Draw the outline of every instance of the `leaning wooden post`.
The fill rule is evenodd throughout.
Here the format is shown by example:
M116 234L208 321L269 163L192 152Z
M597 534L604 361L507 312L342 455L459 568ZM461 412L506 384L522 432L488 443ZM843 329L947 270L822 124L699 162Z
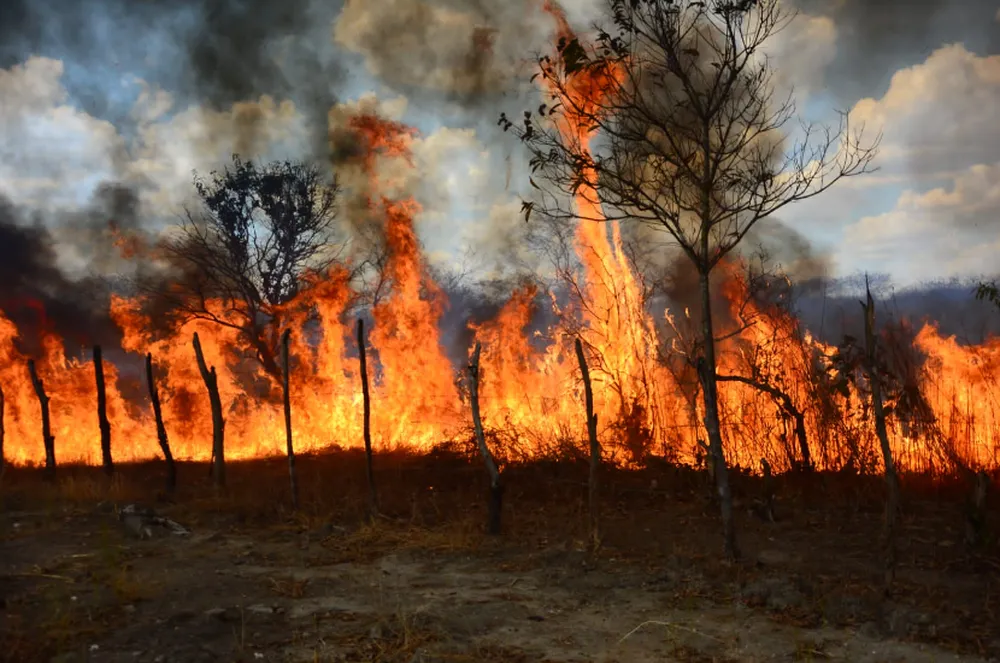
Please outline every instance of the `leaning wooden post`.
M105 379L103 365L102 351L100 345L94 345L93 350L93 359L97 392L97 406L101 445L103 469L108 476L112 476L114 472L113 460L111 450L111 426L107 414L107 403Z
M363 435L366 457L366 469L369 492L369 518L374 519L378 513L378 503L373 468L373 457L370 427L371 412L370 407L370 396L368 380L366 357L366 347L363 320L359 317L357 327L357 340L359 349L360 367L360 375L362 384L363 406Z
M4 470L5 466L4 446L5 434L4 422L5 400L4 393L1 386L0 388L0 474Z
M167 467L167 492L173 492L176 487L176 468L173 456L170 448L167 434L163 419L158 391L153 372L151 353L147 353L145 362L146 378L155 420L158 442L165 459Z
M468 369L470 376L470 397L475 436L490 479L490 491L487 528L490 535L497 535L501 533L501 522L503 490L497 465L486 444L479 404L479 392L481 343L477 341Z
M213 454L214 462L212 472L214 482L217 488L221 489L225 487L224 424L222 405L218 387L216 370L214 366L208 367L205 360L197 333L195 332L193 342L198 366L209 393L213 427Z
M282 381L283 389L283 399L286 439L286 444L293 509L298 510L299 506L299 492L295 462L295 457L293 444L290 393L290 385L289 344L290 330L286 328L281 337L281 357L283 369Z
M865 317L866 360L865 365L870 387L876 434L880 444L885 467L885 475L888 492L885 515L883 535L885 573L884 593L888 595L891 591L894 578L896 562L895 537L895 525L899 508L900 492L898 476L888 438L878 363L877 339L875 329L875 306L866 275L866 301L862 303Z
M40 403L42 424L42 433L45 452L45 467L47 478L53 481L56 471L56 463L54 445L54 437L51 432L51 427L49 407L49 398L45 393L43 381L38 377L34 360L28 359L28 369L33 386Z
M583 379L584 386L587 428L590 451L590 470L588 486L588 501L591 548L596 551L600 545L598 487L601 450L597 434L597 416L594 412L594 400L588 365L585 357L581 340L578 337L575 341L575 348Z

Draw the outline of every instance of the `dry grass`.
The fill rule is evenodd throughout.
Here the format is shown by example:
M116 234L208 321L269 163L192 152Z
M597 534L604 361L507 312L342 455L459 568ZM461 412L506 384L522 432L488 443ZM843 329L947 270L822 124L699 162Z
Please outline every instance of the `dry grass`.
M495 560L488 562L506 570L538 566L550 556L574 556L586 536L586 464L546 461L507 467L503 537L485 536L487 481L479 460L459 453L414 454L398 451L375 458L381 517L371 524L366 520L364 458L354 451L299 457L301 509L291 510L285 461L281 458L230 464L228 490L216 495L204 464L181 463L177 493L163 493L163 464L122 465L114 479L104 478L99 468L61 467L55 485L40 481L37 471L9 467L0 481L0 512L47 511L54 532L73 514L101 512L108 528L115 528L113 509L132 502L153 507L193 529L244 532L258 541L300 542L317 564L366 563L391 552L412 551L434 555L477 554ZM883 485L879 478L830 474L777 476L775 483L778 523L763 523L746 514L761 488L753 476L734 474L741 538L749 563L732 568L719 563L716 507L706 500L709 490L703 474L661 463L636 471L605 469L602 487L602 529L604 544L597 563L639 565L653 578L666 572L708 579L679 583L670 593L677 606L713 600L734 601L741 587L773 572L808 582L801 605L773 612L774 619L790 623L852 625L879 618L866 606L857 614L836 612L844 594L861 596L863 606L876 605L869 595L878 584L880 561L873 545L881 525ZM963 651L981 649L989 639L991 603L1000 595L1000 585L976 579L995 577L996 547L970 552L961 547L963 482L909 475L904 483L906 499L901 529L905 544L898 600L946 613L937 632L911 636L932 641L955 640ZM154 579L139 577L114 536L99 532L93 558L67 558L51 568L37 569L33 580L42 606L53 606L44 621L32 624L7 620L0 644L6 660L32 661L52 649L31 639L50 629L60 647L73 647L96 635L103 623L126 605L154 598L159 589ZM421 646L440 642L442 635L410 615L396 614L382 628L386 637L372 640L367 628L355 638L361 660L408 661ZM70 599L75 579L87 574L107 590L106 607L92 618L74 613ZM298 600L313 591L309 580L279 573L264 581L273 595ZM455 652L453 660L527 660L499 645L482 644L479 652ZM789 557L776 569L753 563L759 551L776 548ZM934 574L933 589L907 578L907 574ZM803 646L800 660L822 660L822 650ZM697 660L695 654L678 645L677 660ZM45 532L7 532L4 537L39 536Z

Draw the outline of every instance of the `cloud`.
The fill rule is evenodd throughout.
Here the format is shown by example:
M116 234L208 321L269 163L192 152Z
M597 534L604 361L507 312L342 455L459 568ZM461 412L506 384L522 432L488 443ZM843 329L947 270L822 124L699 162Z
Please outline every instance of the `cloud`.
M1000 102L1000 56L978 56L957 43L934 50L925 61L895 72L883 97L860 100L851 111L852 123L864 122L872 130L883 129L884 139L878 162L883 171L854 181L853 194L863 191L871 203L874 196L896 191L883 213L869 213L845 228L838 261L842 272L877 267L905 282L956 275L972 275L994 271L1000 235L1000 165L996 161L1000 148L1000 131L992 111ZM844 209L846 196L830 200L832 207ZM847 218L858 218L856 205Z
M112 178L123 166L125 145L114 126L90 116L67 103L67 93L62 84L63 64L57 60L33 57L22 64L0 71L0 162L0 188L15 204L47 209L77 205L89 198L95 186L103 179Z
M997 10L996 0L964 0L960 5L946 0L923 0L917 5L911 0L788 0L804 11L812 14L828 16L835 22L838 30L837 54L826 73L827 91L839 107L850 107L860 98L881 95L889 85L892 73L926 59L927 54L944 44L962 42L968 50L978 53L995 53L1000 45L1000 35L993 20Z
M901 281L908 282L958 275L964 276L996 272L996 255L1000 249L1000 233L996 232L1000 211L1000 162L988 165L975 165L966 169L947 185L923 191L906 190L899 197L894 208L886 213L865 217L845 229L845 245L850 248L850 259L864 265L878 265L880 271L889 271Z
M960 170L972 164L991 162L1000 149L1000 128L995 119L994 109L1000 105L1000 56L977 56L958 43L937 48L924 62L895 72L887 92L880 99L868 98L860 100L850 112L852 122L865 124L873 130L885 130L879 163L890 173L903 171L916 178L935 177Z

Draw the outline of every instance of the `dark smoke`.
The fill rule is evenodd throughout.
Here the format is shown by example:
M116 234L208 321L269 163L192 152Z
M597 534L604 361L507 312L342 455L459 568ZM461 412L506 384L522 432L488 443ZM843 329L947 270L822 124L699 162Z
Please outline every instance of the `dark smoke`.
M537 0L512 0L505 2L490 0L346 0L333 32L337 44L363 57L366 68L385 85L405 95L415 107L431 107L443 123L476 126L495 133L498 104L524 106L520 98L530 98L529 106L535 105L537 90L529 81L536 52L549 50L554 23Z
M115 183L100 186L89 205L81 211L50 219L22 210L5 197L0 196L0 284L0 311L16 325L20 333L19 346L22 352L38 357L44 335L54 333L65 339L67 352L73 354L96 343L116 348L121 344L121 333L109 316L110 297L116 284L112 278L93 274L102 272L118 263L111 224L124 230L136 227L139 222L138 205L134 192ZM61 265L61 253L72 247L78 257L89 263L90 272L76 276L68 273Z
M128 73L136 73L187 102L218 110L265 94L294 100L314 130L313 149L325 151L326 112L336 100L335 90L344 80L344 71L330 44L329 30L339 4L308 0L142 0L49 0L45 2L9 0L0 13L0 68L7 68L35 55L59 58L67 64L66 86L87 113L117 123L127 119L128 107L114 107L106 85L94 84L102 77L112 82Z

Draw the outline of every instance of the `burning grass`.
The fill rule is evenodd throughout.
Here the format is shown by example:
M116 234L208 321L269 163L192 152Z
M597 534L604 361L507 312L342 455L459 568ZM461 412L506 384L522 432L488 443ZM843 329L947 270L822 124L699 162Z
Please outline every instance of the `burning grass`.
M509 457L521 461L576 447L584 434L583 391L573 343L582 340L593 376L595 412L605 459L621 465L640 465L650 456L694 463L701 451L703 408L693 365L696 320L685 311L652 311L642 297L641 277L627 258L615 223L579 222L573 242L580 264L575 299L561 309L534 285L516 291L493 319L472 326L474 341L482 344L480 403L484 425ZM882 463L868 409L867 383L848 340L838 348L814 339L787 308L769 304L738 262L726 262L717 269L718 370L725 380L719 387L720 415L729 463L755 469L763 457L777 473L808 462L820 469L878 472ZM160 457L162 451L140 376L141 356L153 355L166 433L175 458L204 461L212 456L213 425L208 398L190 341L197 334L207 367L215 368L226 433L225 456L235 461L283 454L285 433L279 380L261 368L226 300L205 300L207 315L165 324L150 315L144 298L113 297L110 314L124 336L117 361L105 360L106 410L115 462L135 462ZM415 232L416 202L384 198L375 157L408 160L412 129L365 114L351 126L367 149L363 165L372 182L368 213L380 221L386 244L385 294L370 311L372 438L376 449L427 450L443 440L462 440L471 423L468 385L441 345L440 320L448 301L431 276ZM931 472L1000 467L1000 414L995 383L1000 372L1000 340L964 347L927 325L913 334L882 334L892 361L883 367L891 446L902 469ZM290 400L296 449L304 453L362 445L361 388L351 304L357 297L344 264L310 276L294 298L280 306L266 332L275 340L290 331ZM65 342L42 321L35 330L20 330L0 310L0 387L3 391L4 458L18 466L42 463L40 394L47 398L58 462L96 464L102 461L94 365L84 357L72 356ZM535 335L527 332L541 306L552 308L560 323ZM26 369L31 359L40 381L33 383ZM570 116L565 131L577 131ZM800 436L793 414L802 418ZM39 349L25 355L25 343Z

